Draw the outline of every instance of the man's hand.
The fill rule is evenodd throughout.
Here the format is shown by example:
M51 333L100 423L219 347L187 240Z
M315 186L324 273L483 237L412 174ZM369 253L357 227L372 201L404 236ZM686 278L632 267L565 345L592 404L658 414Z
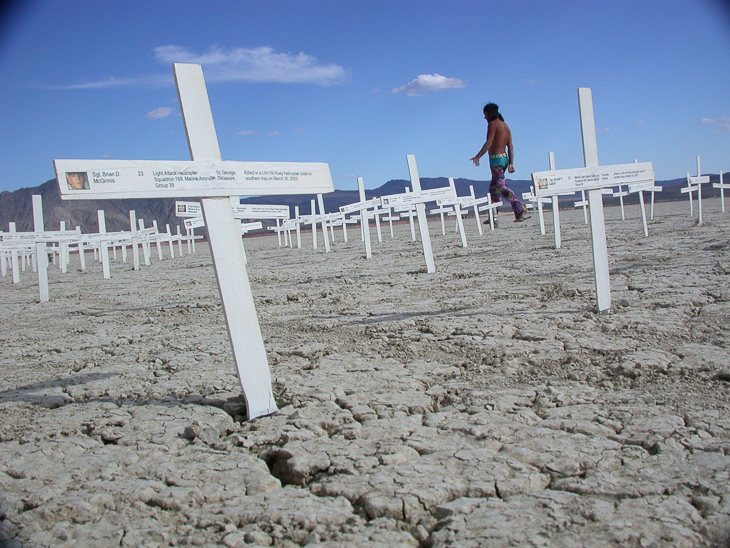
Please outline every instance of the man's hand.
M508 166L508 172L510 173L514 173L515 171L514 165L510 164Z
M474 164L474 165L478 167L480 164L480 158L477 156L474 157L470 159Z

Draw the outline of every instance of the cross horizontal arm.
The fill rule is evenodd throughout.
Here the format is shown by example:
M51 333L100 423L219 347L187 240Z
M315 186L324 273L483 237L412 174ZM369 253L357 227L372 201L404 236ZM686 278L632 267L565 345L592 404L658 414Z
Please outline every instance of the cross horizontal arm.
M570 191L589 190L654 180L653 165L649 162L639 163L612 165L537 172L531 173L536 196L550 196Z
M217 161L213 160L179 161L91 160L55 160L54 164L61 194L63 199L113 199L181 197L209 197L328 193L334 190L328 163Z

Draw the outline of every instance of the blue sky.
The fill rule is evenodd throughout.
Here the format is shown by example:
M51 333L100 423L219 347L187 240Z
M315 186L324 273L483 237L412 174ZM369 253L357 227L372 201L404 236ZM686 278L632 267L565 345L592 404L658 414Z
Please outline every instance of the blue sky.
M474 167L469 160L484 143L486 125L480 110L487 101L497 102L514 135L516 179L528 179L531 172L548 169L548 152L554 151L558 169L583 166L576 88L592 88L600 164L652 161L659 181L696 173L696 156L701 156L703 174L730 170L730 15L720 0L555 0L472 1L326 0L208 1L174 0L25 0L3 15L0 40L0 191L36 186L53 177L54 158L101 159L188 160L189 156L172 75L172 62L202 63L223 160L328 162L337 189L356 189L356 177L363 176L366 188L374 188L394 178L408 179L406 154L415 154L421 176L489 179L488 167Z

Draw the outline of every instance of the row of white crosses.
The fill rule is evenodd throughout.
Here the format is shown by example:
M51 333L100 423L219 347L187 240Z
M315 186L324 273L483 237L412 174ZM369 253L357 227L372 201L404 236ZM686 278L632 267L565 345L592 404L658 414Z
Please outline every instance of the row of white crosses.
M311 224L314 237L314 246L316 250L316 224L321 222L325 238L325 243L328 244L327 227L342 226L347 242L347 224L360 221L361 237L365 244L366 258L372 258L369 219L375 219L378 237L382 243L381 220L390 222L391 238L393 234L392 221L407 217L411 223L412 239L416 241L413 217L417 218L428 272L434 272L435 268L426 218L425 203L457 196L453 186L425 190L421 189L414 155L408 155L407 159L413 191L406 189L405 193L366 199L362 177L358 178L359 201L340 207L338 212L325 214L322 197L318 194L319 206L319 214L314 213L314 200L312 204L312 214L300 217L297 212L291 224L304 223Z
M379 197L366 200L362 178L358 178L360 201L340 207L340 212L345 215L359 213L355 218L361 221L361 226L366 249L366 257L371 258L371 249L368 220L374 217L378 230L378 239L382 241L379 223L381 215L387 215L382 219L390 222L391 238L393 234L392 221L404 218L409 220L412 240L417 241L414 219L417 219L422 242L427 271L432 273L435 269L429 233L425 224L425 203L436 202L437 207L428 212L432 214L439 214L441 219L442 234L446 234L445 223L445 214L456 218L456 230L460 235L463 248L467 247L466 232L464 228L463 216L472 207L479 235L483 235L480 212L487 212L492 231L496 225L494 221L496 208L502 205L501 201L493 203L489 194L480 198L475 197L473 185L468 196L457 196L454 179L449 177L449 186L424 190L420 189L420 181L414 156L408 154L407 158L411 180L414 191L407 187L404 193ZM419 217L419 205L424 208L424 217L422 221Z
M16 232L15 223L10 222L8 233L0 232L0 273L6 277L8 266L11 268L14 285L20 282L20 267L24 270L28 261L32 261L33 271L38 274L39 296L41 302L48 301L50 297L48 287L48 255L52 256L54 263L57 257L61 273L66 274L72 252L77 252L81 271L86 269L85 252L90 249L102 264L102 271L105 279L111 278L109 248L113 251L114 260L117 258L117 248L121 249L123 261L127 261L127 247L131 245L134 258L134 269L139 270L139 250L138 245L142 247L145 264L150 265L150 248L153 243L157 245L159 259L163 260L162 243L168 243L171 257L174 258L174 242L178 242L182 256L182 237L178 228L178 235L174 237L168 224L166 233L159 233L156 221L153 221L153 227L145 228L142 218L137 224L134 211L130 211L131 231L106 232L105 215L103 209L97 212L99 228L99 233L82 234L79 226L74 230L66 230L65 222L61 220L59 232L46 230L43 216L42 197L34 194L32 201L34 224L34 232Z
M231 205L234 218L240 220L240 229L242 236L252 231L262 229L263 225L261 221L257 221L245 223L241 219L258 219L265 220L276 219L278 229L282 219L289 219L289 207L285 205L251 204L239 204L239 197L231 197ZM205 222L201 204L196 202L175 201L175 215L184 218L184 226L193 233L195 228L205 227ZM279 245L281 245L281 233L278 231Z
M410 187L406 187L404 193L367 199L362 178L358 176L359 201L339 207L339 212L325 213L322 194L316 197L320 209L317 213L314 199L311 204L311 214L300 216L297 207L294 218L286 220L283 224L272 229L286 234L287 245L292 246L290 232L297 229L297 246L301 248L300 226L306 224L311 226L313 237L313 248L317 250L317 224L321 225L327 253L331 250L329 245L328 233L334 243L334 227L339 226L343 228L344 241L347 242L347 224L360 223L361 238L365 244L366 258L371 258L372 250L369 223L372 218L375 222L378 239L382 244L381 221L388 221L390 225L390 234L393 238L393 221L408 219L411 230L412 241L417 241L415 220L418 216L417 203L437 202L438 208L430 211L431 214L441 213L442 233L445 234L444 213L457 218L457 232L461 234L462 244L466 248L466 238L463 226L463 216L467 208L473 207L478 231L483 234L479 212L488 211L492 231L495 226L494 220L496 207L502 206L501 202L492 203L490 195L476 199L473 187L469 196L457 197L453 178L449 178L449 186L425 190L412 191ZM415 157L408 155L408 162L412 185L416 188L420 188L420 181L417 171ZM425 242L424 252L428 270L432 268L429 250L429 242Z
M300 216L297 209L294 218L284 222L280 230L290 231L302 224L309 224L312 228L314 249L317 249L317 223L322 226L327 253L332 249L328 246L330 238L334 243L334 227L339 226L343 228L344 241L347 241L347 225L359 222L361 238L365 244L366 259L372 257L370 226L371 218L375 221L378 240L382 242L381 221L388 221L390 225L390 233L393 238L393 222L405 218L409 220L413 241L417 241L414 218L418 218L419 204L425 208L425 203L456 195L453 186L412 192L408 187L404 193L374 198L366 199L363 179L359 176L358 181L359 201L340 207L338 212L325 213L322 195L318 195L319 211L315 213L315 203L312 199L311 214ZM421 189L414 156L408 156L409 168L411 172L413 187ZM427 269L431 268L432 256L429 252L430 240L425 243L424 255L427 259ZM419 220L419 231L422 224Z
M462 247L467 247L466 232L464 228L463 217L467 212L469 207L473 208L476 224L479 234L483 235L481 220L479 215L479 211L489 210L489 219L492 230L494 230L494 223L493 210L502 203L492 204L490 195L480 198L476 198L473 186L470 186L470 195L466 196L458 196L456 192L454 178L449 178L449 187L452 189L450 195L437 200L437 208L430 210L431 214L439 214L441 222L442 234L445 234L445 216L451 216L455 218L456 222L456 232L460 235Z
M603 195L610 195L614 197L619 197L621 210L622 220L625 220L625 210L623 198L634 192L638 192L640 202L642 209L642 218L644 222L644 227L645 235L648 235L648 229L646 224L645 209L644 192L649 192L651 195L651 202L650 219L653 220L654 216L655 193L663 191L662 187L646 182L636 185L618 185L618 190L607 188L602 189ZM581 190L581 200L574 202L574 207L582 207L584 214L584 221L587 225L589 221L588 214L588 201L584 190ZM623 186L627 186L627 190L623 191Z
M156 198L199 198L206 227L210 249L239 381L245 398L249 419L271 414L277 410L264 343L259 324L247 271L240 224L234 217L232 205L240 196L252 196L330 192L334 190L328 164L318 163L266 162L238 162L222 160L201 65L194 64L173 64L173 70L191 157L191 161L55 160L55 166L63 199ZM88 180L88 189L70 189L61 183L68 173L82 173Z
M34 271L38 274L39 296L40 302L47 302L49 298L48 267L48 245L61 242L69 239L77 239L80 235L80 230L45 231L42 207L42 197L38 195L33 195L32 200L34 231L24 233L15 231L15 223L10 223L9 233L2 233L2 240L0 244L2 271L3 276L7 273L6 263L9 262L13 275L13 283L20 283L20 270L19 259L25 261L29 256L33 262Z

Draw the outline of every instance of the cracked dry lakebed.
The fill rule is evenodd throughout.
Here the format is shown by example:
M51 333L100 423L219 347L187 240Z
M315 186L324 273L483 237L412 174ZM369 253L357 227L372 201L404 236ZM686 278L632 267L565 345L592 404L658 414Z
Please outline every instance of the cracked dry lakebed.
M657 204L645 238L637 206L605 209L613 308L597 314L589 229L581 211L561 211L563 247L555 250L549 213L544 237L534 220L517 224L503 211L498 229L478 235L474 219L465 219L469 247L463 248L450 220L444 236L438 218L429 224L437 272L427 273L420 243L412 241L408 224L382 227L382 244L372 226L372 258L367 260L357 227L351 227L347 243L337 228L330 253L312 247L312 233L302 233L302 248L280 247L276 235L245 238L249 275L271 371L278 413L248 421L246 417L207 243L198 243L195 253L157 260L137 271L119 258L112 261L112 280L103 280L100 264L88 258L85 272L74 255L66 275L50 266L50 302L39 303L36 277L29 269L14 286L10 275L0 279L2 353L0 363L0 544L15 547L264 546L521 547L725 547L730 535L730 213L720 213L720 199L706 200L703 226L696 226L686 202Z

